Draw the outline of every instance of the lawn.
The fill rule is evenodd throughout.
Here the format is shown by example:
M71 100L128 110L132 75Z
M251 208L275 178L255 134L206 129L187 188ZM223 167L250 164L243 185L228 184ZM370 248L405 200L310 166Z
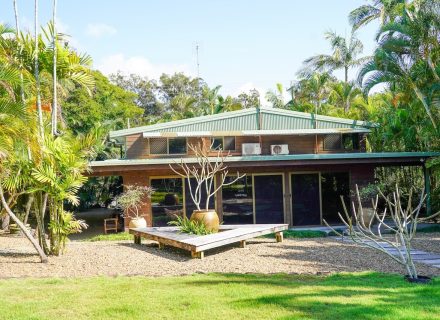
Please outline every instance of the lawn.
M440 313L440 279L435 279L434 283L429 285L415 285L404 282L401 276L372 273L349 273L330 276L262 275L216 274L158 278L134 277L108 277L65 279L18 279L0 280L0 319L203 319L381 319L435 319Z
M82 240L87 241L93 241L91 242L100 241L114 241L129 240L133 240L133 235L132 235L127 232L121 232L117 233L102 234L87 238Z

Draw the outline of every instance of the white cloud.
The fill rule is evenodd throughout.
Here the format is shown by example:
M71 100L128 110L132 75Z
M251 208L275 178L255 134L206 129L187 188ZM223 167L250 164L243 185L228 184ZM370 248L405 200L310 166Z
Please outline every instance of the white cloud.
M93 24L88 24L86 30L86 34L92 37L99 38L99 37L108 36L114 35L117 31L115 27L102 23L97 23Z
M118 72L119 71L125 74L137 74L141 76L146 76L151 79L157 79L163 74L161 73L172 74L178 72L182 72L188 75L192 75L191 68L186 64L154 64L145 57L139 56L126 57L122 54L115 54L103 58L96 64L96 68L107 75Z

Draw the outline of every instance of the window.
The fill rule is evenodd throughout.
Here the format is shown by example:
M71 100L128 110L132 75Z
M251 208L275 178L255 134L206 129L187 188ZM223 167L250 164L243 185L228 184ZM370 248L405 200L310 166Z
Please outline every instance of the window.
M340 150L342 147L342 139L340 134L330 134L324 136L324 142L323 146L324 150Z
M186 154L186 138L150 138L150 154L156 155L177 154Z
M235 137L233 136L230 136L226 137L215 137L211 138L211 149L214 150L218 150L220 149L226 151L234 151L235 149Z
M169 148L169 154L185 154L186 152L186 146L187 146L186 142L186 138L171 138L168 140Z
M150 154L154 154L159 155L167 154L167 139L165 138L154 138L150 139Z
M224 150L230 151L234 151L235 149L235 137L231 136L229 137L224 137Z
M353 136L351 135L343 135L342 138L343 149L346 150L353 150L354 146L353 145Z
M214 137L212 138L211 139L211 149L214 150L218 150L222 149L223 151L223 138L221 137Z
M184 213L183 200L183 187L182 178L155 178L151 180L151 187L153 187L155 191L151 198L151 202L153 221L153 226L167 226L168 222L176 219L176 215L182 217Z
M351 151L355 150L359 150L359 135L357 134L345 134L343 135L342 136L342 142L344 150Z

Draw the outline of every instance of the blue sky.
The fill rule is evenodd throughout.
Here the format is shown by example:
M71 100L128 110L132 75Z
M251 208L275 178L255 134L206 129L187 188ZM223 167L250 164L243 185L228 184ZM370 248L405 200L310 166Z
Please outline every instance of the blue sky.
M332 30L347 36L350 32L347 16L351 10L366 2L365 0L311 0L305 1L289 0L204 0L164 0L158 1L148 0L88 0L58 0L58 23L61 30L71 36L70 43L80 51L85 51L93 57L94 67L107 74L119 70L156 78L163 72L167 73L182 71L193 76L197 75L195 47L199 43L200 76L206 80L210 86L222 85L222 93L236 95L241 91L256 88L262 93L280 83L287 87L305 58L318 53L329 53L328 43L323 39L323 32ZM22 28L33 28L33 0L17 0ZM374 38L377 25L373 24L359 31L358 36L365 45L364 55L370 54L374 48ZM14 23L12 0L0 0L0 22ZM43 24L50 20L52 0L40 0L40 22ZM351 77L355 76L356 71L352 70Z

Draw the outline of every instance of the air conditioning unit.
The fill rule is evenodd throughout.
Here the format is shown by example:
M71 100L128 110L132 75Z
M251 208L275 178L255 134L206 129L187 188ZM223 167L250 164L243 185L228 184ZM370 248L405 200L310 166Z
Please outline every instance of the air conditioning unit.
M276 145L271 145L271 154L274 155L285 155L289 154L288 144L278 144Z
M242 146L242 155L260 155L261 153L261 148L259 143L243 143Z

